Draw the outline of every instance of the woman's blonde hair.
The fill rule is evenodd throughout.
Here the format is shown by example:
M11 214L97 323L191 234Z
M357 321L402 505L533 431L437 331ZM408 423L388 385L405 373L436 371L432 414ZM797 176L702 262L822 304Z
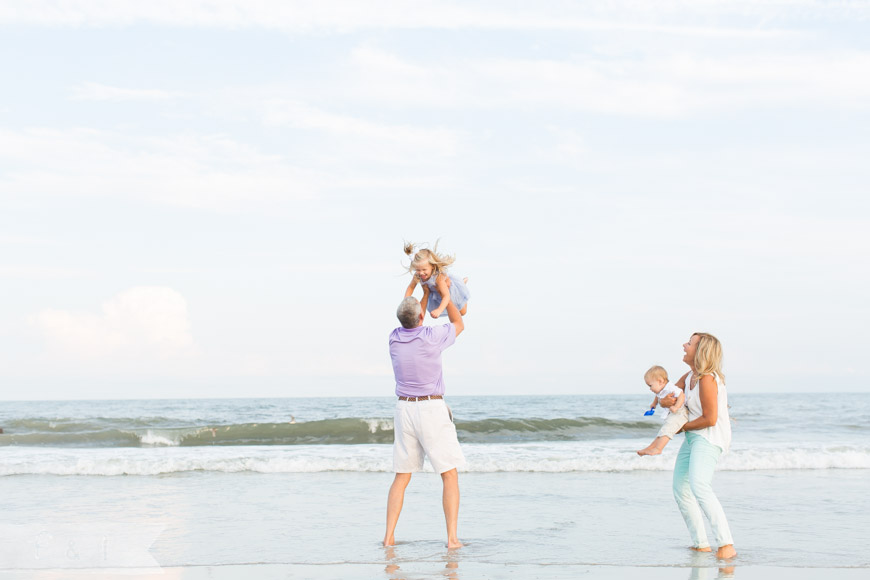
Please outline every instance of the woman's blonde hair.
M433 249L422 248L414 254L415 244L408 242L404 243L404 252L409 256L413 255L411 262L408 268L409 272L416 276L415 269L415 265L423 263L429 263L433 268L433 273L446 273L447 269L455 260L455 256L437 253L438 242L437 240Z
M699 336L700 339L696 349L693 363L694 377L699 378L704 375L714 375L717 380L723 383L725 382L725 377L722 371L723 350L720 341L714 336L708 333L696 332L691 336Z

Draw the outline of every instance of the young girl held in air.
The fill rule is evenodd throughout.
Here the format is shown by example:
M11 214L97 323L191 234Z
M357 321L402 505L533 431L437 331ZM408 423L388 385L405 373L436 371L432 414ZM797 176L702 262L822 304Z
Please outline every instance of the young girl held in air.
M452 301L463 316L467 313L467 304L470 294L466 285L467 279L461 279L448 273L447 269L455 260L455 256L441 255L437 253L437 245L431 250L425 248L421 249L414 254L414 244L406 243L403 249L408 256L413 255L409 270L413 277L405 293L405 297L412 296L417 284L421 284L423 291L423 297L420 302L423 309L428 310L433 318L447 315L446 310L448 303Z

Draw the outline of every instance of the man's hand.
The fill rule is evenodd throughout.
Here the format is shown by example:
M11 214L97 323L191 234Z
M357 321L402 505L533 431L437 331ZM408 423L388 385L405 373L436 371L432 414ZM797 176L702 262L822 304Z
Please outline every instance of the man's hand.
M670 408L674 405L676 401L676 397L671 394L659 400L659 405L666 408Z

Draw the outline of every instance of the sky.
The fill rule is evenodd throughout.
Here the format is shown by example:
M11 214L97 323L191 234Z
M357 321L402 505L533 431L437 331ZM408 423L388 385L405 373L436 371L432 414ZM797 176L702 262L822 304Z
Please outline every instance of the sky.
M867 352L870 317L870 2L812 0L539 2L134 0L4 0L0 13L0 400L223 397L388 396L394 387L386 342L409 279L403 241L430 244L457 257L452 271L470 279L466 331L444 356L447 394L644 394L643 371L661 363L675 379L685 372L681 346L693 331L712 332L723 341L728 389L735 392L870 392Z

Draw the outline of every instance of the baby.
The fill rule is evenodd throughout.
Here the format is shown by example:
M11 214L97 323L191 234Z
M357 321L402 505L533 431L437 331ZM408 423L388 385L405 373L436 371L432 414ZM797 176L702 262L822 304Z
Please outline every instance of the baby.
M673 385L668 385L668 376L666 370L660 366L652 366L644 375L645 382L656 396L650 408L655 409L660 399L664 398L669 395L675 395L676 401L670 410L664 408L664 417L665 421L657 436L649 446L641 450L637 451L638 455L656 455L660 454L669 441L683 426L688 420L688 414L685 405L685 394L683 390Z

